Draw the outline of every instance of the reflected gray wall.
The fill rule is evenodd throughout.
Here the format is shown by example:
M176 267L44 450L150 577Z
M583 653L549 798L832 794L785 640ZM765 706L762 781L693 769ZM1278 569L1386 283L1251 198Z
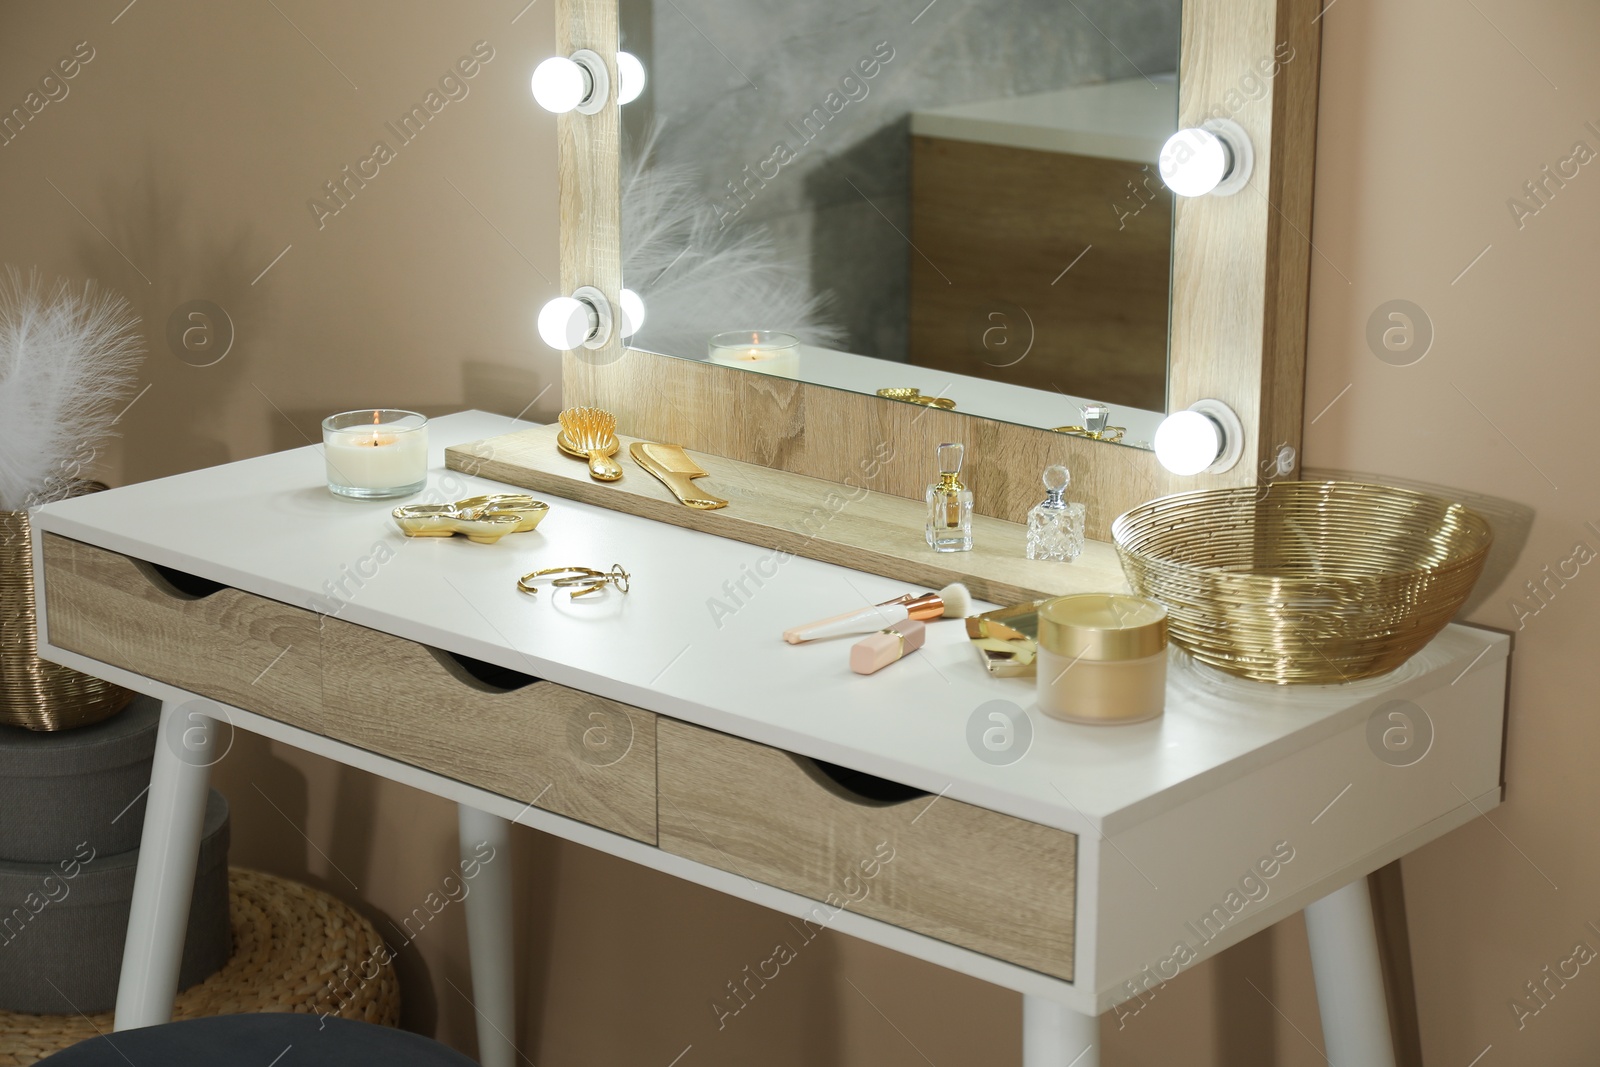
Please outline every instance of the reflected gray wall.
M1180 21L1179 0L945 0L878 3L844 0L621 0L622 45L644 59L651 80L645 97L624 109L625 137L635 146L652 120L661 126L655 162L693 167L702 179L707 212L729 227L765 227L789 261L804 266L814 292L833 294L832 315L847 330L850 350L889 359L905 359L908 270L908 113L915 109L992 99L1176 69ZM868 79L857 64L872 65L877 55L893 54Z

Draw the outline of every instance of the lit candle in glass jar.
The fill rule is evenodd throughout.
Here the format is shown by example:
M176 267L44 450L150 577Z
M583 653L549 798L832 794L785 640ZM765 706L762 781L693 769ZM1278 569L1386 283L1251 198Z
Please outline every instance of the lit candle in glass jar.
M427 478L428 450L427 419L419 413L388 409L343 412L323 420L323 438L328 490L337 495L367 499L405 496L424 488Z
M709 358L711 362L793 379L798 378L799 366L799 340L793 335L776 331L757 330L753 331L735 331L714 335L709 341Z

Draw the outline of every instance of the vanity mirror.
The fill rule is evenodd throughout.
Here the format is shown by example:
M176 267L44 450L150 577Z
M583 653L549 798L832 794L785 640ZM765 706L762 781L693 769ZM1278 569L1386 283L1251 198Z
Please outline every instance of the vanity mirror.
M1165 403L1173 196L1156 171L1162 144L1177 131L1179 0L1150 0L1088 12L1047 0L974 0L908 12L903 4L826 3L796 7L754 7L722 0L619 0L620 46L652 72L638 100L621 111L622 281L645 301L650 316L629 342L639 350L713 362L859 392L911 388L974 414L1048 429L1083 422L1084 403L1105 403L1121 442L1148 448ZM799 340L790 350L772 353L756 341L775 330Z
M1104 539L1115 514L1162 492L1257 483L1291 473L1300 435L1320 3L1298 0L1160 0L1145 6L937 4L918 10L755 7L719 18L711 0L562 0L557 31L566 54L592 48L615 78L618 43L642 64L646 84L633 103L561 115L564 290L592 286L618 306L624 284L643 299L644 317L565 357L566 401L614 410L624 432L838 482L873 465L876 490L915 498L927 483L926 459L940 441L963 441L978 512L1019 522L1035 502L1037 471L1054 462L1071 468L1090 536ZM1227 464L1190 464L1200 474L1173 475L1148 451L1163 417L1209 400L1228 412ZM1210 195L1175 199L1160 174L1161 145L1172 132L1223 123L1236 135L1190 134L1180 158L1214 151L1224 184ZM770 349L760 330L793 335L797 343Z

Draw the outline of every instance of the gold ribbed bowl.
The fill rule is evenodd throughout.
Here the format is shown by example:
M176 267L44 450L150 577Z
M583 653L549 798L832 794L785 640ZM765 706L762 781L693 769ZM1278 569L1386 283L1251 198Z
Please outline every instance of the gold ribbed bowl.
M1133 590L1168 607L1170 639L1203 663L1245 678L1282 684L1330 684L1372 677L1392 671L1423 647L1454 617L1480 576L1493 536L1484 518L1456 502L1408 490L1355 482L1287 482L1159 497L1129 511L1114 522L1111 534Z

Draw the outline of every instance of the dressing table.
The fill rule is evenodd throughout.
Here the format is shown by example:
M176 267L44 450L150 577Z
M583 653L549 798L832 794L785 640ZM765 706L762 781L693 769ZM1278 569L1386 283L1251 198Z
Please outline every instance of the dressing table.
M1391 1065L1385 1000L1364 876L1498 805L1508 638L1455 624L1390 676L1341 686L1270 686L1225 677L1173 653L1164 718L1124 728L1069 725L1037 714L1030 680L987 676L956 620L932 623L924 650L872 677L852 675L837 641L790 647L778 637L785 627L908 591L908 584L800 557L786 559L725 618L707 610L707 599L772 554L760 547L557 498L539 529L491 544L401 537L383 503L336 499L325 490L320 451L310 446L43 506L32 517L42 656L160 698L163 710L117 1008L117 1029L157 1024L170 1016L210 765L224 755L226 723L457 802L463 859L503 850L515 822L794 916L797 936L834 929L1023 993L1025 1067L1097 1064L1097 1015L1130 1010L1185 968L1304 908L1328 1050L1335 1064ZM516 901L508 864L487 862L465 903L483 1064L504 1067L517 1061L508 924ZM515 429L505 418L471 411L434 421L428 501L504 490L503 485L444 469L443 448ZM518 592L516 576L542 566L619 564L632 572L632 587L579 600ZM973 742L998 702L1012 717L1014 749ZM1427 723L1428 744L1397 759L1383 732Z

